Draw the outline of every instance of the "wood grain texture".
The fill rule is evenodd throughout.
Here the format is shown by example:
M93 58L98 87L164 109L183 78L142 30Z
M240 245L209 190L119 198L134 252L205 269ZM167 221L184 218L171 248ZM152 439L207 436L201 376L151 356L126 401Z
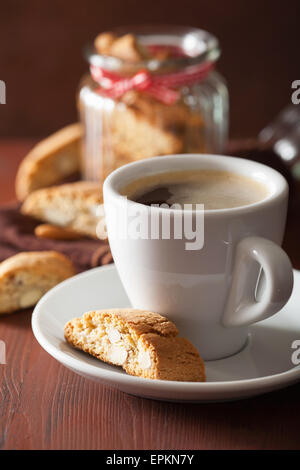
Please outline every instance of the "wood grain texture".
M137 398L89 381L69 371L44 352L33 336L30 324L32 311L23 312L0 317L0 338L7 344L7 364L0 366L0 449L155 449L159 450L174 449L300 449L299 428L300 403L299 399L300 383L284 390L255 398L236 402L220 404L175 404ZM18 161L31 145L29 141L0 143L0 202L13 197L13 180ZM295 264L300 268L299 249L299 221L291 214L286 242L286 248ZM4 161L6 166L2 172Z

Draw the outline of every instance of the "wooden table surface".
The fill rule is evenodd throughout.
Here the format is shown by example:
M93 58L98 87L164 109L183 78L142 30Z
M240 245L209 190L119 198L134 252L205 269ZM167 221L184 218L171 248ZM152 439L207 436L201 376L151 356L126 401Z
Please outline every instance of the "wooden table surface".
M299 427L300 409L300 383L283 390L247 400L221 404L175 404L137 398L107 387L94 383L71 372L46 353L35 340L30 326L31 310L0 317L0 339L5 341L7 349L6 365L0 365L0 449L151 449L155 450L180 449L300 449ZM14 177L18 163L33 144L34 140L2 141L0 143L0 204L14 199ZM297 216L300 205L293 200L284 246L291 258L294 266L300 268L300 252L299 248L300 226Z

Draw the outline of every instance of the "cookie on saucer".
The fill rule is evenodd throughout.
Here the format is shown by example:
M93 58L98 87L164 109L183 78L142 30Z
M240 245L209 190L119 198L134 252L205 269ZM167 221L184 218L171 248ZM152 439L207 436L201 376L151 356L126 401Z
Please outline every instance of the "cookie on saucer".
M205 381L205 366L196 348L187 339L178 337L178 331L174 323L161 315L144 310L130 309L110 309L85 312L82 317L71 320L65 326L65 338L73 346L107 363L121 367L130 375L151 379L197 382Z

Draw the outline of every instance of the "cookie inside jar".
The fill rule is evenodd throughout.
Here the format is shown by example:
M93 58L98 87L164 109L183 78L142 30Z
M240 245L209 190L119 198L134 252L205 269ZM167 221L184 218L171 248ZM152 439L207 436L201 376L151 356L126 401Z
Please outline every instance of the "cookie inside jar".
M171 27L144 27L129 31L119 30L99 34L95 39L93 47L88 54L90 72L82 80L78 96L78 107L84 130L82 154L82 172L85 179L103 182L106 176L117 167L130 162L156 156L187 153L211 153L222 152L227 136L228 95L223 80L215 71L215 63L220 53L218 42L216 38L203 30Z

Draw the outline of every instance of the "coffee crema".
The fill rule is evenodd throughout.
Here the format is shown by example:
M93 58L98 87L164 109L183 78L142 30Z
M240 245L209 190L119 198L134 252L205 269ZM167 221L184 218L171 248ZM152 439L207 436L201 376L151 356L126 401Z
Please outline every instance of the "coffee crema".
M268 188L262 183L249 177L231 172L216 170L187 170L161 173L141 178L132 182L122 190L122 194L126 196L133 201L150 206L154 204L158 205L165 204L169 205L178 204L182 206L185 204L204 204L204 210L210 210L231 208L250 205L266 198L269 194Z

